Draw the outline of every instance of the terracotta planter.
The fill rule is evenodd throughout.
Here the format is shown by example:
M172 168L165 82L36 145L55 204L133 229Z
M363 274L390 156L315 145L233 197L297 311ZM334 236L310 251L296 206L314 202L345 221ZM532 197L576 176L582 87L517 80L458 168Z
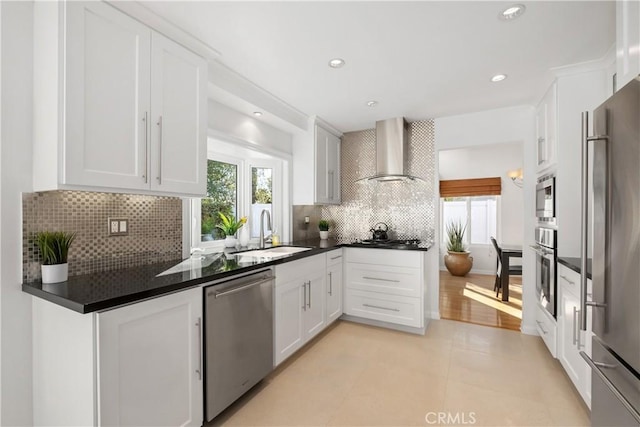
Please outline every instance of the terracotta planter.
M449 251L444 257L445 265L448 271L454 276L464 276L471 270L473 263L473 257L470 257L470 252L453 252Z

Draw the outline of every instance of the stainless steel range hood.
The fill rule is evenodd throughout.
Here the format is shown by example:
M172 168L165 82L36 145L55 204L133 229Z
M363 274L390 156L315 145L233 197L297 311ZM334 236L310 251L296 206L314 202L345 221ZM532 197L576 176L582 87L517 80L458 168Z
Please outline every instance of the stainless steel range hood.
M357 181L375 181L382 182L413 181L421 179L406 173L408 146L408 124L404 118L400 117L376 122L376 175L364 178Z

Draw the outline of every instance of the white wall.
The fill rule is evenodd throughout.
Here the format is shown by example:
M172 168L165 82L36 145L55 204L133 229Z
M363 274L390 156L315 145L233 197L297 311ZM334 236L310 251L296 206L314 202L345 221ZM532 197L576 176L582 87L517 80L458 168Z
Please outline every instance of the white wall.
M209 100L208 105L208 112L209 118L208 122L209 128L223 135L251 143L263 148L274 150L288 154L292 154L292 135L239 112L213 100Z
M439 176L440 180L498 177L502 179L502 190L499 204L497 236L493 236L501 243L516 244L522 245L524 230L523 189L515 185L507 176L507 171L523 168L523 149L522 142L514 143L485 145L466 148L439 151ZM483 274L495 274L497 256L493 247L489 242L489 245L474 245L470 247L474 261L472 272ZM440 267L444 269L443 257L445 248L441 248Z
M1 375L0 396L2 410L0 424L8 426L32 425L32 358L31 297L21 291L22 275L22 192L32 191L32 134L33 10L33 2L0 2L1 14L1 84L2 89L1 108L2 126L0 138L0 193L2 202L0 209L0 298Z
M519 106L435 119L436 151L510 143L521 144L523 151L524 186L522 190L523 198L523 247L533 244L535 223L534 212L535 182L535 109L530 106ZM523 249L523 316L521 330L526 333L536 334L535 321L536 298L535 293L535 258L533 252ZM437 210L436 245L441 239L439 228L439 214ZM435 193L435 202L439 204L439 194ZM437 269L438 265L430 266Z

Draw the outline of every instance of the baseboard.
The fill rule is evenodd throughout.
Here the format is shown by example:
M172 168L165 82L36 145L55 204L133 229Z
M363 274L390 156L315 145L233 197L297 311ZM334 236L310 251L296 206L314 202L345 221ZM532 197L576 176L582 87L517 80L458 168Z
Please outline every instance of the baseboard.
M420 335L424 335L426 331L427 322L425 322L425 327L421 328L412 327L403 325L399 325L387 322L363 318L351 315L343 314L339 319L349 321L356 323L396 330Z

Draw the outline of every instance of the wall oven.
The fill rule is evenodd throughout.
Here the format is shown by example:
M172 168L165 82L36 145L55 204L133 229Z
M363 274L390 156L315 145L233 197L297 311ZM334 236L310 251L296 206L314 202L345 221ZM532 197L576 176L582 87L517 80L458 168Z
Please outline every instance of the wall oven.
M535 236L536 244L530 247L536 252L536 294L542 306L555 318L556 316L556 297L557 293L556 284L556 265L557 261L556 230L551 228L543 227L537 227L535 230Z
M539 222L555 225L556 219L555 196L555 181L556 179L554 175L547 175L538 179L538 183L536 187L536 216Z

